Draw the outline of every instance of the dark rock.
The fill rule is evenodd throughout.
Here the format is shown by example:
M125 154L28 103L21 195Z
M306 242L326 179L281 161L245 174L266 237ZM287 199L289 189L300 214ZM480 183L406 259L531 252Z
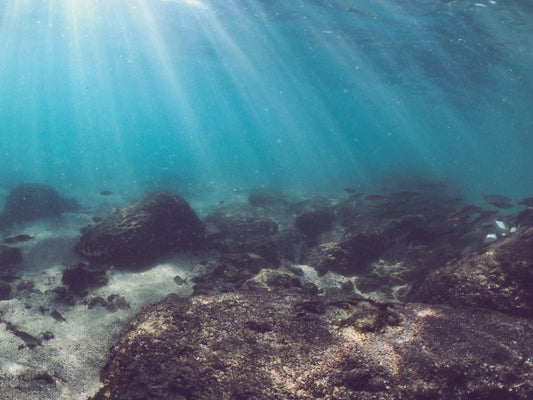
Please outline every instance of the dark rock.
M86 289L95 287L104 286L108 281L105 270L95 269L90 266L84 264L80 264L72 268L68 268L63 272L62 283L68 286L71 292L81 295Z
M307 237L312 239L317 237L320 233L329 231L332 227L333 217L333 213L328 210L324 208L319 210L310 211L300 214L295 220L295 226Z
M5 300L9 299L11 292L11 288L9 284L5 282L0 280L0 300Z
M202 295L223 293L232 292L241 287L252 275L252 273L246 270L227 263L218 265L206 274L194 277L192 280L194 284L193 289L193 295Z
M385 250L388 244L387 238L380 233L372 232L367 233L363 232L354 234L342 239L340 242L329 242L323 243L309 252L306 258L308 263L315 267L319 274L324 274L329 271L333 271L347 275L353 275L366 272L371 263L376 260Z
M20 248L14 248L10 247L0 244L0 269L16 264L19 264L22 260L22 256Z
M20 299L25 298L30 298L33 294L37 293L38 294L42 294L39 290L35 288L35 285L33 281L32 281L26 280L28 281L21 281L16 287L16 297ZM26 307L31 309L31 304L28 303Z
M204 225L183 198L170 192L153 192L119 210L86 230L75 247L77 252L90 260L122 267L131 267L136 268L148 266L159 259L169 256L172 252L189 250L201 247L204 243Z
M505 239L497 242L486 248L449 263L444 267L432 272L421 282L413 286L408 298L413 301L482 307L518 315L533 316L533 228L529 228L511 235Z
M263 214L258 212L250 206L231 204L217 209L205 218L205 223L214 225L219 233L224 236L236 241L242 241L249 237L258 236L271 236L277 233L278 229L278 224L274 221Z
M105 308L108 304L108 303L104 298L100 296L95 296L97 297L90 298L86 303L88 307L88 309L92 309L97 307L101 308Z
M278 254L284 259L289 260L294 263L298 264L302 262L302 258L307 248L307 244L304 236L297 228L290 228L280 232L274 237L273 241Z
M103 386L92 400L172 398L177 400L194 399L343 399L436 399L451 398L460 400L489 398L528 399L533 395L533 384L530 379L533 367L527 360L533 345L532 324L527 320L494 312L453 309L442 306L410 305L386 305L363 300L330 298L291 291L246 290L242 292L206 297L195 297L177 302L168 300L146 307L123 332L101 374Z
M42 218L53 217L57 216L64 212L74 211L78 209L79 205L76 200L60 196L52 186L32 183L20 185L11 190L7 197L4 209L0 217L0 228L4 227L8 227L14 224L27 222Z
M205 223L209 226L213 227L216 232L211 237L211 241L214 246L220 248L223 252L232 253L254 253L259 255L271 262L275 263L279 263L280 259L274 241L274 237L278 230L278 223L249 206L244 205L227 205L216 210L211 214L205 218Z
M115 312L119 310L126 310L130 309L130 305L127 302L124 297L117 294L113 294L109 296L108 295L106 308L108 311Z
M533 208L527 208L514 217L514 221L513 221L515 226L528 227L529 227L533 226Z

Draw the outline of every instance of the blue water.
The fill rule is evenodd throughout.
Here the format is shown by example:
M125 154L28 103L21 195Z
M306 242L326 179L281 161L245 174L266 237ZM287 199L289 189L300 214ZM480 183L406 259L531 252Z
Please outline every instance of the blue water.
M367 186L380 179L423 179L448 183L473 197L495 192L518 198L533 195L533 1L352 0L254 0L86 0L3 0L0 5L0 182L10 186L22 181L50 183L63 191L143 188L175 181L193 188L278 186L309 190Z

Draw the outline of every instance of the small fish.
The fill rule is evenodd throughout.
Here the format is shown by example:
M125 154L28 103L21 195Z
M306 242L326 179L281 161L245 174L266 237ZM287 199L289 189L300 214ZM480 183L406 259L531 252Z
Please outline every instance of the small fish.
M222 201L218 201L220 202L217 204L222 205L226 202L224 200L220 200Z
M350 194L354 194L358 191L354 188L350 187L345 187L347 188L342 189L346 192Z
M30 240L34 239L34 236L26 235L27 234L22 234L20 235L19 235L11 237L5 237L3 240L4 243L9 244L14 244L22 242L26 242Z
M66 320L56 309L49 314L57 321L62 322L66 322Z
M100 194L100 195L104 196L108 196L113 194L112 192L108 190L103 190L105 191L101 191Z
M186 281L187 280L182 278L178 275L177 274L174 278L174 282L178 285L180 286L187 283Z
M520 205L523 205L527 207L528 208L533 208L533 197L529 197L524 199L517 203Z
M100 217L95 216L92 218L93 222L97 223L103 219Z
M79 246L79 250L82 255L89 257L98 257L103 255L104 253L103 249L99 244L92 240L84 240L80 242Z
M469 218L474 214L479 214L482 212L482 208L477 206L472 205L468 205L457 211L449 215L448 219L451 220L455 220L459 221L461 220L465 220Z
M484 195L483 198L489 205L492 205L498 208L503 209L512 208L512 200L509 198L505 196L501 195Z

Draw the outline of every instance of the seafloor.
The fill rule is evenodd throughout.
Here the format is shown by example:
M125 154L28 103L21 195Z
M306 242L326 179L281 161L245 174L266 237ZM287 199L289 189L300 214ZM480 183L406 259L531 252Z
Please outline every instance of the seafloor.
M533 200L515 201L501 195L486 195L480 204L470 204L443 184L426 182L365 192L349 187L333 193L307 193L265 188L214 193L200 199L183 199L178 193L159 191L130 198L106 190L80 199L61 196L50 185L22 184L2 193L5 205L0 220L3 243L0 247L0 399L468 399L533 399L533 227Z

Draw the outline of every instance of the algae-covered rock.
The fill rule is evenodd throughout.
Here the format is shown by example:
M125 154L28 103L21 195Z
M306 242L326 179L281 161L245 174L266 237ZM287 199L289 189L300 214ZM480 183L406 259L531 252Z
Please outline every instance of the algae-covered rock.
M364 399L469 399L476 398L529 399L533 394L533 365L528 361L533 340L533 324L528 320L494 312L421 305L385 305L366 300L320 296L293 285L279 285L271 270L260 279L266 286L248 285L248 289L230 293L181 299L173 297L144 309L123 332L101 374L103 387L92 399L206 399Z
M510 235L505 239L497 242L488 247L449 263L444 267L432 272L418 284L414 285L408 298L413 301L482 307L518 315L533 316L533 227Z
M204 225L186 201L178 195L168 192L154 192L146 195L112 214L101 221L85 230L75 248L78 253L92 261L103 263L108 263L123 267L132 267L137 268L149 265L157 260L169 256L172 252L196 249L202 246L204 242Z

